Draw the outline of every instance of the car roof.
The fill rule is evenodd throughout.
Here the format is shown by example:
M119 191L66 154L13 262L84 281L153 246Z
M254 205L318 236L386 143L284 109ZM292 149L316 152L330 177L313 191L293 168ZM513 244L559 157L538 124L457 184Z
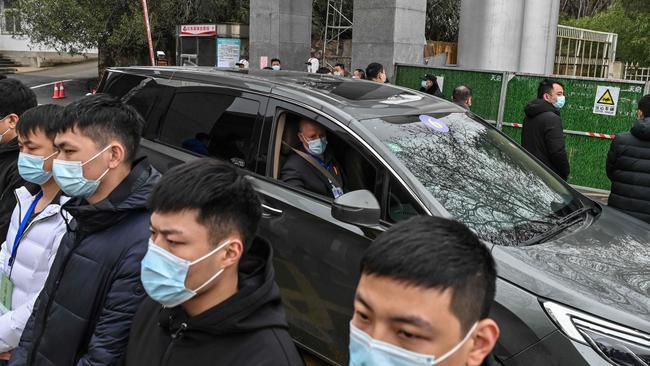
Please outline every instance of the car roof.
M200 83L227 86L293 99L320 109L327 106L342 111L356 120L402 115L412 115L443 112L465 112L462 108L450 102L409 89L393 85L328 75L292 71L248 70L205 67L157 67L134 66L111 68L109 70L151 77L160 77L170 79L178 79Z

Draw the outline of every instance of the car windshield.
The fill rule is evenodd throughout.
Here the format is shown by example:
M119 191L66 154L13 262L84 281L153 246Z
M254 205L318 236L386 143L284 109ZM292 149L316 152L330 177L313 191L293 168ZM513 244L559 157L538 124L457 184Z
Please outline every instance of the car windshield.
M580 204L567 187L523 151L520 147L491 126L467 113L442 113L436 114L392 117L362 121L363 126L377 137L394 156L406 167L452 216L470 227L484 240L501 245L516 246L548 230L564 216L578 208Z

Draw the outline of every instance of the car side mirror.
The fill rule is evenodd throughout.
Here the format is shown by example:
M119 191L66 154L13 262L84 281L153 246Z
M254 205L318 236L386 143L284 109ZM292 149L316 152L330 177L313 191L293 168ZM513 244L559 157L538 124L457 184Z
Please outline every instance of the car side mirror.
M363 226L375 226L379 224L381 213L380 205L373 193L367 190L359 190L347 193L335 199L331 211L332 217L340 221L351 224Z

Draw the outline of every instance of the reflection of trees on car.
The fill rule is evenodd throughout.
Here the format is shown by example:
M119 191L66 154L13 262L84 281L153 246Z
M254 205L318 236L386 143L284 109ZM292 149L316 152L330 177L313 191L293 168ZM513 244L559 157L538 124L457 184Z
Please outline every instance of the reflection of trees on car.
M405 165L449 212L475 230L485 240L506 245L516 245L548 229L558 216L558 211L566 206L565 199L558 193L550 189L538 173L531 171L531 166L522 165L516 154L523 154L511 142L492 130L478 123L454 123L454 114L442 119L451 126L449 133L441 133L430 130L419 122L400 127L401 132L386 142L401 147L395 153Z

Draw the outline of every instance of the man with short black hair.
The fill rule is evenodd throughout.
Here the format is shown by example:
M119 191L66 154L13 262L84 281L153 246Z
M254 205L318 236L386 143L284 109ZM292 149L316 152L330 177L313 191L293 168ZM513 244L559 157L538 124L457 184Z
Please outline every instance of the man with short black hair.
M472 95L472 90L468 87L464 85L459 85L454 89L452 99L453 103L454 103L468 110L469 110L472 105L473 100Z
M11 216L16 203L14 191L26 183L20 176L17 169L17 162L19 151L16 129L21 114L33 107L37 106L37 98L33 91L18 80L3 78L0 82L0 238L6 237Z
M145 294L140 279L140 263L146 252L149 236L149 214L145 204L160 174L143 159L136 159L144 121L133 108L110 96L99 94L86 97L66 106L59 116L54 143L59 152L52 168L54 179L65 195L73 198L62 207L74 218L66 223L67 228L45 284L36 302L17 349L11 354L10 365L20 366L51 365L116 365L123 357L133 316Z
M390 365L426 365L451 366L462 365L475 366L488 364L489 356L499 336L499 326L488 316L495 296L496 280L495 264L488 248L463 224L438 217L418 216L394 226L371 244L366 250L361 262L361 276L354 303L354 313L350 326L350 366Z
M277 71L281 70L281 61L277 58L273 58L271 61L271 69L275 71Z
M380 83L386 83L387 79L387 76L384 68L382 64L376 63L370 63L367 67L365 73L368 80L374 81Z
M562 121L559 110L564 107L566 101L564 87L561 83L555 80L546 79L539 83L537 99L530 102L524 110L526 116L523 124L522 137L522 146L529 152L563 179L567 180L570 173L570 167L565 144Z
M271 244L254 237L261 217L261 203L250 182L231 165L212 159L201 159L173 168L163 177L151 196L151 235L148 252L142 262L142 283L149 296L138 310L132 328L126 358L126 366L190 365L304 365L289 334L278 286L274 282Z
M608 205L646 222L650 224L650 197L649 193L650 183L650 95L645 95L638 101L637 120L629 132L618 134L611 144L607 159L606 170L608 177L612 182Z

